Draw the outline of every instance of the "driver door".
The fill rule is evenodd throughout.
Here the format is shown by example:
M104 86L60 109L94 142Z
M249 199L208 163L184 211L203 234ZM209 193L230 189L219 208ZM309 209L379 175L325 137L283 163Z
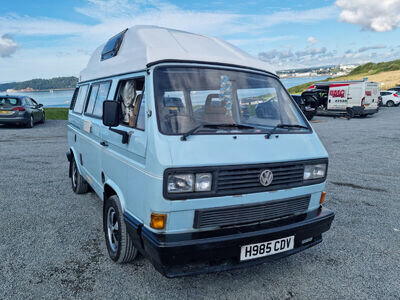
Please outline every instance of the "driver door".
M116 129L127 132L130 135L128 144L122 144L122 136L119 134L107 129L103 130L102 137L103 141L102 145L105 151L103 151L103 168L107 174L119 169L118 166L124 168L127 159L131 163L137 164L139 167L144 165L147 142L146 127L146 104L145 79L144 75L140 77L124 79L119 80L114 100L120 103L122 112L120 125Z

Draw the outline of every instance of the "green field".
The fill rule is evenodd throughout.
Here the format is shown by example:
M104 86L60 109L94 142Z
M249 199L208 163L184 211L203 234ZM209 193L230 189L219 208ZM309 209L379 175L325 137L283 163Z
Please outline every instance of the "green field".
M44 108L45 110L46 116L46 120L67 120L68 118L68 108Z

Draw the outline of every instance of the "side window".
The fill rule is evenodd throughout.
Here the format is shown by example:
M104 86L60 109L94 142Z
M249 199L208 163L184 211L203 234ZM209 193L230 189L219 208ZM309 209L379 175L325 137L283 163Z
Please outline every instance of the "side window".
M141 99L141 101L138 115L136 127L141 130L145 130L145 122L146 104L145 93L143 93Z
M26 105L31 106L33 106L33 104L29 98L25 97L24 100L26 104Z
M96 99L99 88L99 85L97 84L95 84L91 86L89 96L86 107L85 112L85 113L90 115L93 113L93 109L95 104Z
M75 103L74 102L73 112L78 113L82 113L85 100L88 88L88 85L84 85L80 87L79 90Z
M144 130L145 117L145 113L144 84L144 77L138 78L120 81L118 88L117 97L118 102L120 102L122 115L121 116L121 122L127 126L136 128Z
M34 100L34 99L30 98L30 99L35 107L36 106L39 104Z
M102 117L103 111L103 103L106 99L107 101L108 94L110 87L111 83L109 82L104 82L106 83L101 83L98 91L94 108L93 113L93 115L98 117Z
M70 106L70 110L72 110L73 109L78 95L79 89L80 88L75 88L71 101Z

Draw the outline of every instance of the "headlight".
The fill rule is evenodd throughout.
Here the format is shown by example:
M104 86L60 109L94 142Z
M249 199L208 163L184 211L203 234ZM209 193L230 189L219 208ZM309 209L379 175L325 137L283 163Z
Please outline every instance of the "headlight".
M212 176L211 173L198 173L197 175L196 173L195 191L200 192L207 191L211 191L212 180Z
M168 186L168 193L178 193L199 192L204 192L211 191L212 183L212 173L197 173L195 174L174 174L168 175L167 188Z
M192 174L178 174L174 175L169 175L168 178L168 184L167 182L168 188L168 192L171 193L177 193L192 192L193 190L193 183L194 175Z
M317 164L313 165L305 165L304 174L303 180L307 180L324 178L326 175L327 164Z

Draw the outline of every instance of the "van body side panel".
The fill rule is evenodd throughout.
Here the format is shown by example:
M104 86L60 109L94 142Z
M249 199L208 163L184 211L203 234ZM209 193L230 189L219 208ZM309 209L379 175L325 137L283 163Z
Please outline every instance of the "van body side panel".
M92 117L84 116L83 119L84 123L84 127L81 133L82 137L81 141L82 153L82 158L83 166L87 173L86 179L91 186L97 191L101 191L100 194L102 193L103 188L101 180L101 155L102 149L100 144L102 140L101 139L101 135L102 127L101 120Z

